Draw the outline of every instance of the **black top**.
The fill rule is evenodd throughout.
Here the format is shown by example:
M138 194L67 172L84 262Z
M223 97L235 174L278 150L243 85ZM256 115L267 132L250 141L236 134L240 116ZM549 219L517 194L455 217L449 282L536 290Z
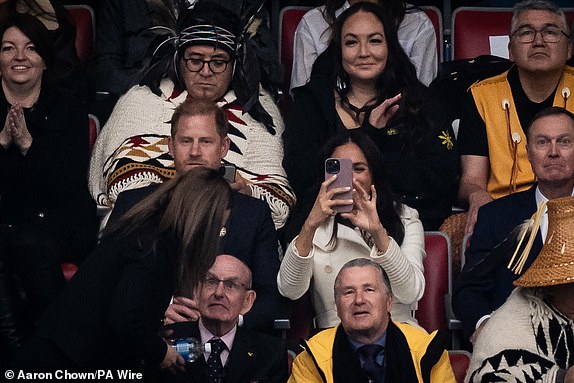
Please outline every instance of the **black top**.
M89 158L89 139L88 118L86 110L70 93L51 91L43 87L36 105L24 111L26 125L33 139L32 144L24 157L14 145L6 150L0 146L0 222L4 224L24 225L39 217L51 220L72 229L80 241L94 241L97 230L96 207L88 192L87 183L87 174ZM10 107L3 93L0 93L0 120L3 126Z
M435 230L450 213L457 189L458 157L454 135L449 122L445 120L440 100L430 94L422 112L430 130L428 134L421 138L421 142L410 147L403 142L402 132L395 129L377 129L367 124L361 127L373 140L381 151L391 187L394 191L396 200L417 209L426 230ZM300 200L319 181L323 179L322 148L327 141L339 131L345 128L342 124L336 111L334 92L326 78L316 75L305 86L294 89L294 103L284 136L285 154L283 163L292 186Z
M489 156L486 125L478 111L471 93L469 89L463 108L458 139L460 155L468 155ZM545 100L541 103L537 103L530 100L525 93L520 83L517 67L513 66L509 71L507 77L521 126L526 135L527 129L534 116L543 109L553 105L555 95L555 91Z

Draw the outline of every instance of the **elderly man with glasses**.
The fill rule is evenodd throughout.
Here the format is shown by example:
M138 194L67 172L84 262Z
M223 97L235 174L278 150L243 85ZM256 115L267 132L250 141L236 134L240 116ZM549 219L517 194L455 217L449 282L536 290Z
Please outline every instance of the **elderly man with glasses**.
M256 298L256 293L251 288L251 272L245 263L230 255L219 255L207 274L198 292L199 309L201 316L198 322L180 322L165 327L165 334L169 339L195 338L211 347L205 347L205 352L194 361L179 359L173 367L175 375L166 374L157 381L168 382L206 382L210 383L221 382L245 383L254 381L277 382L285 382L288 374L286 347L280 339L237 326L239 317L249 312ZM184 374L177 370L185 370Z
M549 0L525 0L515 5L510 28L509 57L514 64L508 71L475 84L469 89L468 107L461 120L458 140L461 156L462 174L459 192L459 200L468 206L468 215L465 232L471 234L474 228L479 207L497 198L526 189L534 183L535 177L528 161L526 149L526 128L537 113L546 107L557 106L574 111L574 69L565 64L572 54L572 46L569 36L569 28L563 11Z

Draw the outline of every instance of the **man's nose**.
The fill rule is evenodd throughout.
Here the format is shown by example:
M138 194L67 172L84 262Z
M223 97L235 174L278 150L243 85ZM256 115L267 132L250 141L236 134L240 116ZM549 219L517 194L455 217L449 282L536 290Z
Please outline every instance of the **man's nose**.
M200 73L201 76L206 77L213 75L213 73L210 68L209 66L209 62L204 62L202 67L199 73Z
M554 142L551 142L548 150L548 155L551 157L558 157L560 154L560 150L557 142L556 141L552 141Z
M200 143L198 142L193 142L191 146L191 155L195 157L201 155L201 150Z

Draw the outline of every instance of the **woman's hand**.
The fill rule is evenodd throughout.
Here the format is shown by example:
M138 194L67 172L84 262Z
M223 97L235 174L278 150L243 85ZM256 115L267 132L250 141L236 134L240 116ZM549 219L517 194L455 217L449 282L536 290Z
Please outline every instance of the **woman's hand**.
M354 208L353 212L340 214L342 217L350 220L355 226L372 234L382 227L376 207L377 196L374 184L370 186L370 193L366 190L357 182L353 180L354 191L353 192Z
M336 211L334 210L336 206L341 206L353 204L353 200L336 199L332 198L338 194L344 193L349 191L349 187L343 187L328 189L329 185L333 183L337 176L335 175L323 181L318 195L311 211L305 223L315 230L317 228L330 217L335 216Z
M399 94L391 98L387 99L378 106L372 110L369 119L369 124L378 129L382 129L385 128L390 120L400 107L397 103L403 95Z
M23 155L25 155L29 149L32 143L33 139L27 128L26 122L22 108L18 105L15 105L10 108L8 115L9 120L9 129L12 136L14 145L18 147Z
M369 233L372 237L379 252L386 252L390 240L386 230L380 221L376 205L377 197L377 193L374 185L370 185L370 193L366 190L357 182L353 180L354 189L353 193L354 203L354 210L350 213L345 213L341 214L342 217L350 220L357 227Z
M328 189L328 187L336 178L336 174L323 182L318 195L309 215L300 231L295 243L298 254L302 257L308 257L312 248L312 241L317 228L330 217L335 216L336 213L334 209L337 206L351 205L354 200L332 199L335 195L349 191L349 187L343 187Z
M183 297L174 297L173 303L169 305L165 313L164 324L170 324L176 322L195 321L199 319L200 315L198 307L198 303L196 299L194 299Z
M0 133L0 145L5 149L7 149L12 146L13 142L12 134L10 129L11 121L11 117L9 112L6 117L5 123L3 128L1 132Z

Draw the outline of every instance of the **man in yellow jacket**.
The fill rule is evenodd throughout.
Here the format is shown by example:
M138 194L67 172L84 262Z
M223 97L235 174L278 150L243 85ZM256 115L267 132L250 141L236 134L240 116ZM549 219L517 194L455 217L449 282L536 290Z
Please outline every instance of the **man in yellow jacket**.
M408 383L413 382L455 382L455 380L442 337L435 332L429 335L423 330L408 324L391 322L390 315L393 295L388 277L380 266L368 259L360 258L346 263L337 276L334 289L337 313L342 322L338 327L324 330L309 340L304 351L294 361L289 383L314 382L334 383L349 382L367 382L371 383L394 382Z
M527 127L537 113L548 107L558 106L574 112L574 68L565 65L572 53L572 44L569 37L569 28L564 12L549 0L525 0L515 4L510 28L509 57L514 65L506 72L479 82L470 87L467 107L461 118L458 139L461 160L462 174L459 189L459 200L468 206L466 233L472 234L479 207L493 200L512 193L528 189L536 180L528 161L526 150Z

